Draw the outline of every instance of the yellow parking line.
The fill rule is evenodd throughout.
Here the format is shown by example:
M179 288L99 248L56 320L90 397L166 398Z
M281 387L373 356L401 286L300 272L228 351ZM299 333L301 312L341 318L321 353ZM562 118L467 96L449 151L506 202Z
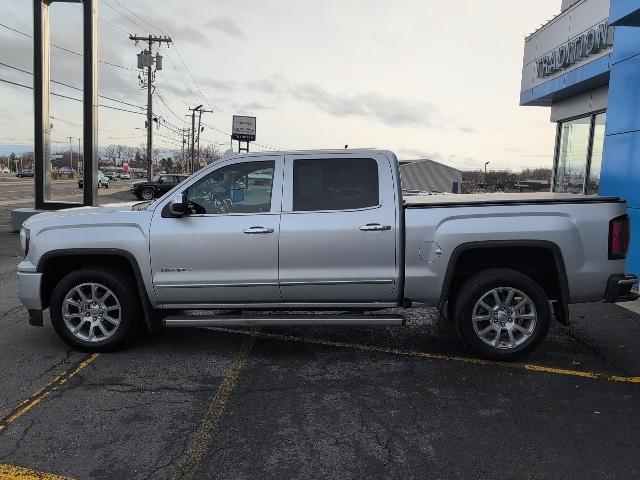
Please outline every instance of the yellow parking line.
M12 465L0 464L0 479L5 480L72 480L68 477L62 476L44 472L37 471L32 469Z
M244 339L234 362L225 375L224 379L217 391L210 404L206 414L199 428L194 437L189 449L178 466L176 474L176 478L181 480L195 478L195 472L202 459L214 433L215 433L220 418L225 406L235 387L240 373L248 358L255 342L255 335L248 338Z
M259 338L311 344L371 352L384 353L401 356L409 356L430 359L474 364L479 365L490 365L556 375L571 376L621 383L640 383L640 377L610 376L600 373L588 371L574 370L544 366L535 364L502 362L459 356L399 349L362 344L315 339L295 336L251 331L224 327L202 327L209 330L242 335L247 335Z
M24 400L10 412L0 419L0 433L11 423L21 417L42 401L44 398L64 384L75 375L94 361L100 356L99 352L85 356L82 360L77 363L70 369L59 375L49 383Z

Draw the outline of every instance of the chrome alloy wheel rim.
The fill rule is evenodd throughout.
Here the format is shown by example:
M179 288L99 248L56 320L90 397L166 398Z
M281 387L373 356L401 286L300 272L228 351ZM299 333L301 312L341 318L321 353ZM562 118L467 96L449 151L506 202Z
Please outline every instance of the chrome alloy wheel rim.
M122 311L118 298L112 291L103 285L91 282L78 285L71 289L64 298L62 311L64 323L71 334L84 341L91 342L100 342L110 337L116 332L121 321Z
M142 196L144 200L149 200L153 199L153 193L150 189L146 189L142 191Z
M474 331L482 341L493 348L504 349L513 349L527 341L534 332L537 320L537 314L533 301L523 292L513 287L497 287L483 294L475 304L472 313L472 320Z

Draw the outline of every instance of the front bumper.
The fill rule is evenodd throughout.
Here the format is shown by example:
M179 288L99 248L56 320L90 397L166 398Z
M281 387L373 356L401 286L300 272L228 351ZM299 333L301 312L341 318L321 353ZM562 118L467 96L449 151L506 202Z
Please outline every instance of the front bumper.
M23 272L17 271L18 279L18 296L23 305L28 309L42 310L41 293L41 289L42 273L32 272Z
M607 285L605 295L605 302L610 303L614 303L632 301L638 299L640 295L632 291L632 287L638 282L638 278L636 275L628 274L618 274L610 276Z

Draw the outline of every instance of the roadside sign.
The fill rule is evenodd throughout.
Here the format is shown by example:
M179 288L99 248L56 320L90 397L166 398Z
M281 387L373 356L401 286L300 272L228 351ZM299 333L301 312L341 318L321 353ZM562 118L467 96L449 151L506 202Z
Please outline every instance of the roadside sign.
M256 117L233 115L232 132L232 139L240 141L256 141Z

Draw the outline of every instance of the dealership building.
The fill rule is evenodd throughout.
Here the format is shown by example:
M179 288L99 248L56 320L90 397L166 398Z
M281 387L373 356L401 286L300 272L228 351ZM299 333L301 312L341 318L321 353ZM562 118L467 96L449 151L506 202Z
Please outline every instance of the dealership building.
M562 0L560 13L525 39L520 102L524 106L549 106L551 122L557 123L552 184L552 189L557 192L583 193L591 195L617 195L628 202L632 228L632 244L626 269L640 275L640 0Z

